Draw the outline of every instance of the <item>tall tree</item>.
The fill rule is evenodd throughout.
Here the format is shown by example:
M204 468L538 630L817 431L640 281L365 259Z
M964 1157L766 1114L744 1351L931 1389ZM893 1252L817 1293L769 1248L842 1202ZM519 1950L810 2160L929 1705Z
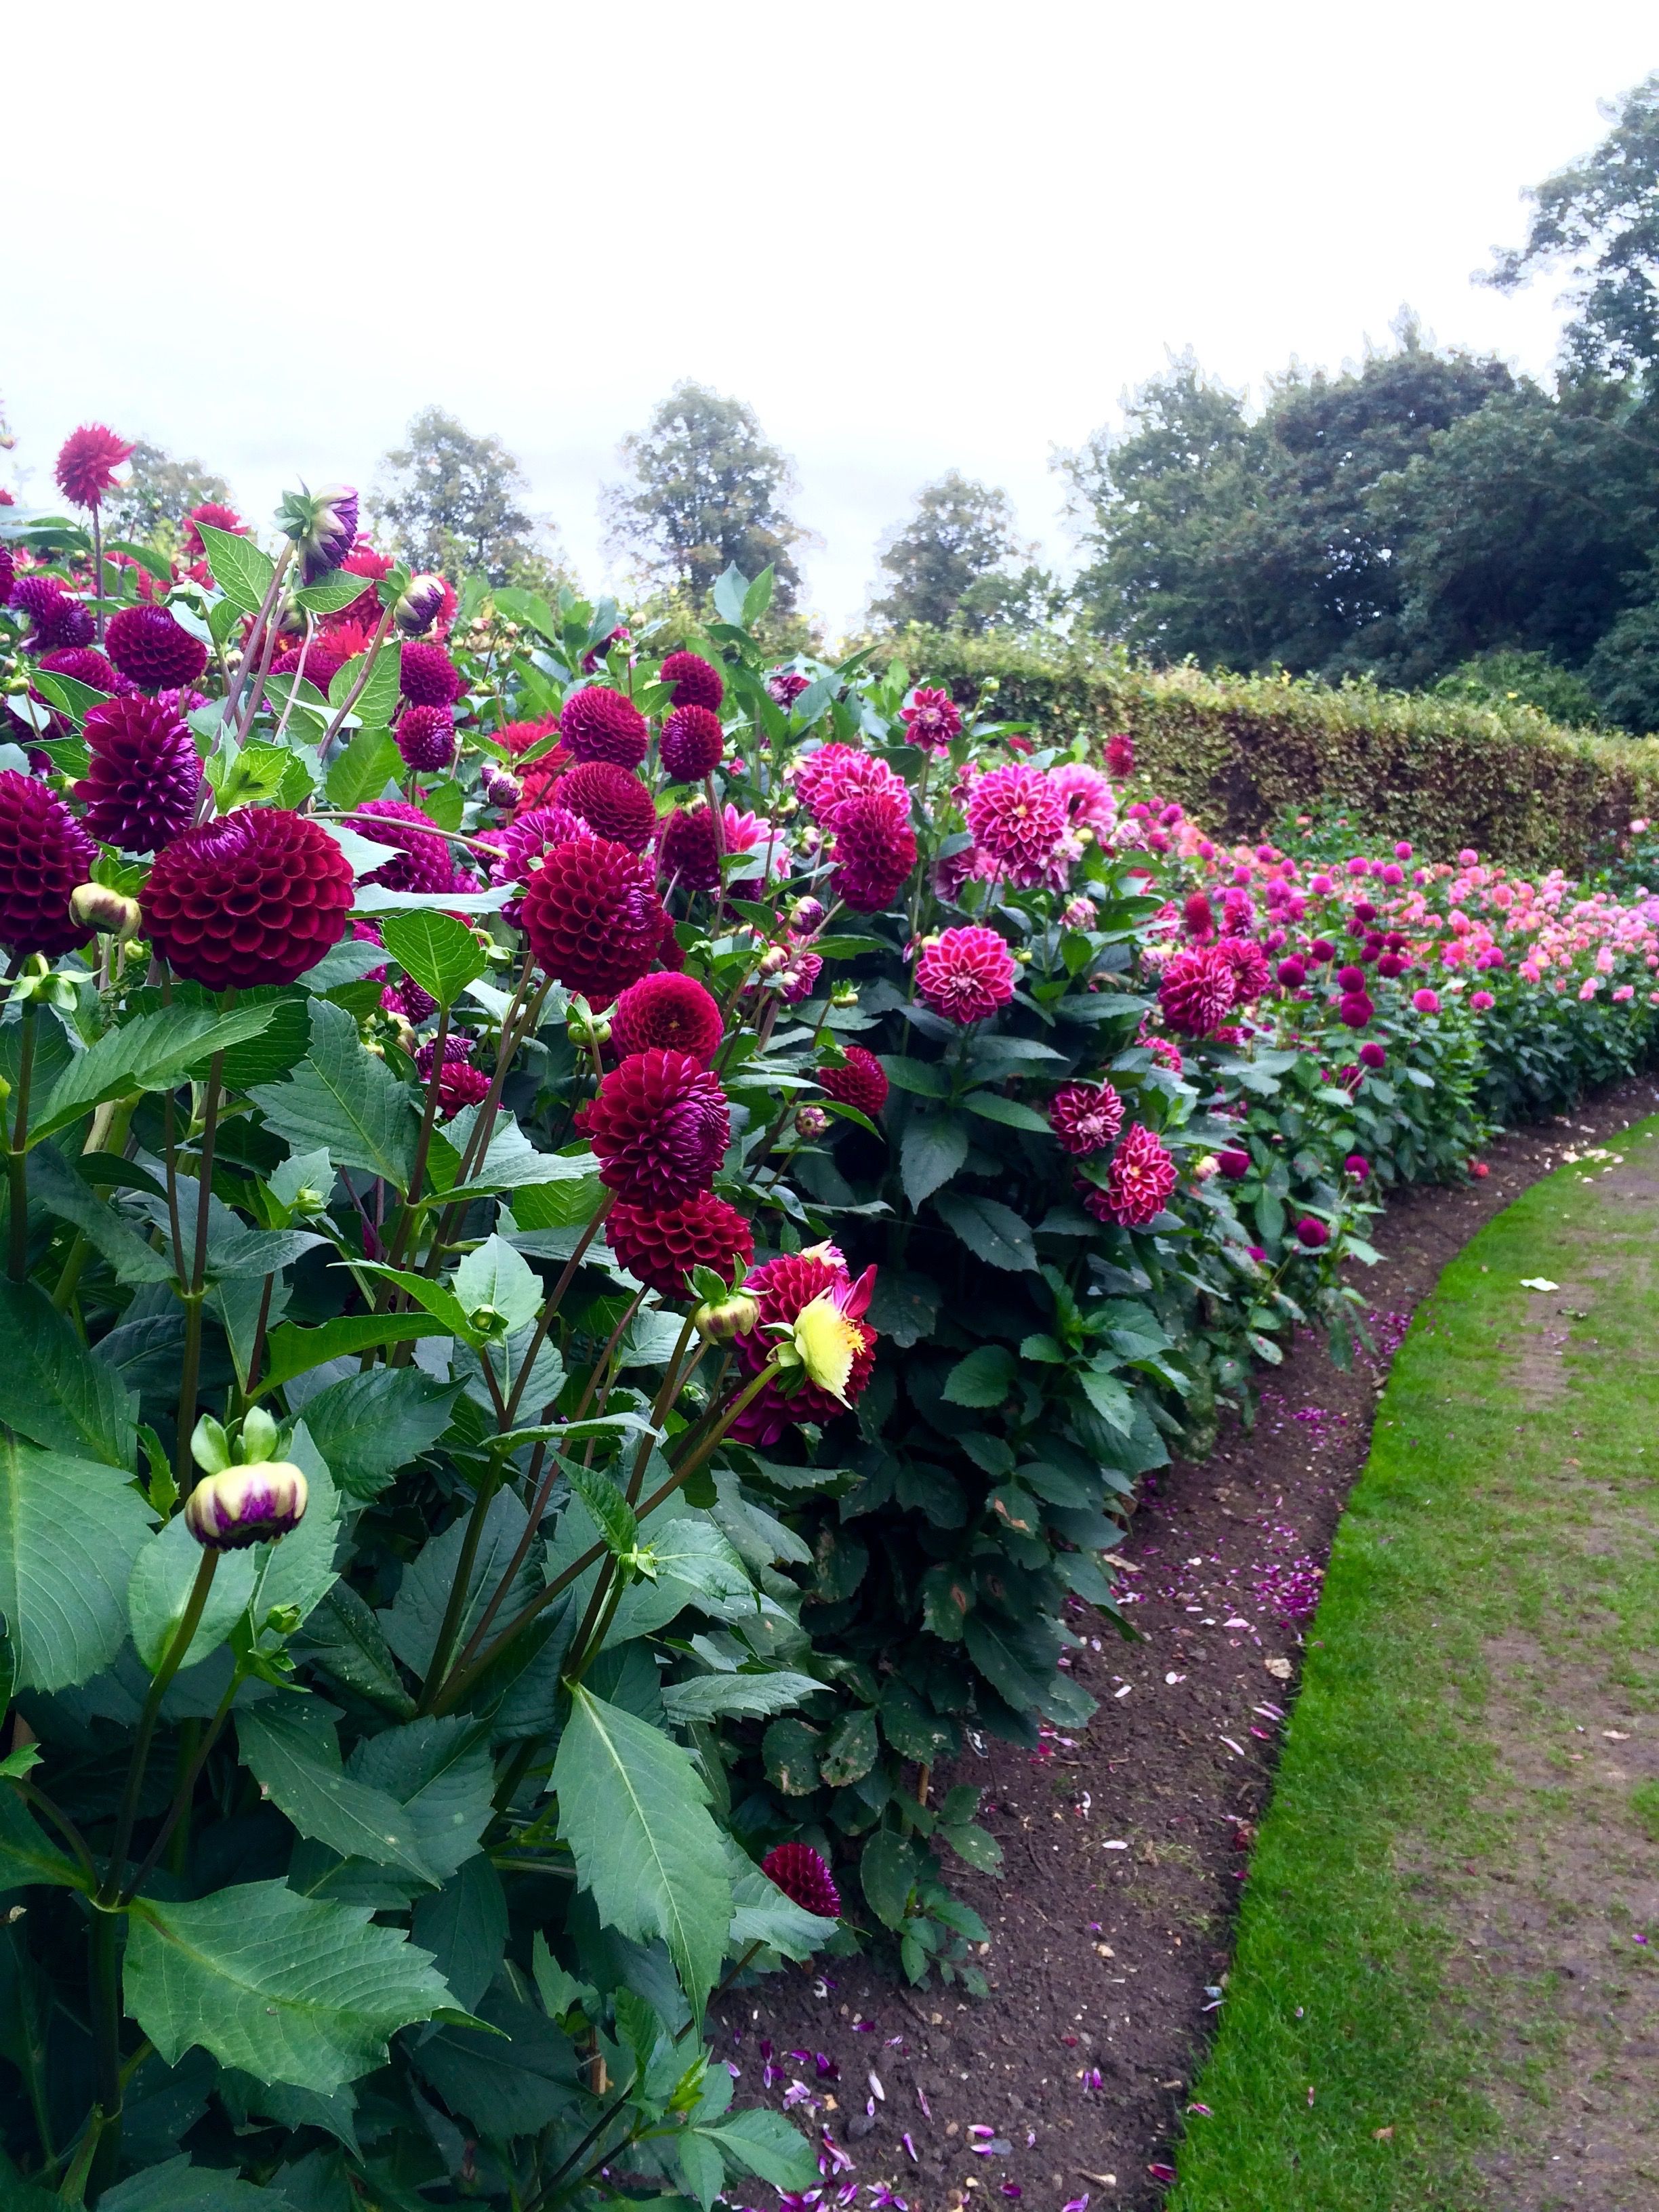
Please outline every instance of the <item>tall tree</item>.
M1053 579L1034 563L1036 548L1018 538L1012 504L1006 492L969 479L954 469L920 491L912 518L890 533L878 558L888 580L885 593L871 603L871 615L877 623L896 628L909 623L976 632L994 629L1029 629L1042 623L1055 589Z
M631 472L628 482L607 487L601 499L612 546L633 556L644 574L665 586L679 586L701 601L729 564L752 578L769 564L775 569L775 606L786 612L794 606L802 579L791 550L808 535L789 515L783 502L794 486L791 465L781 451L768 442L752 408L687 380L659 405L645 431L625 439L620 451Z
M106 538L150 539L174 530L189 509L203 503L232 504L228 482L195 459L176 460L153 442L140 439L135 445L127 464L128 479L108 495L103 505L103 525Z
M441 573L457 581L466 573L482 573L495 585L541 580L556 571L557 553L551 534L519 503L526 483L520 462L497 436L471 434L455 416L435 406L424 410L410 423L405 445L384 456L391 478L378 488L369 505L373 515L387 528L394 550L412 568Z

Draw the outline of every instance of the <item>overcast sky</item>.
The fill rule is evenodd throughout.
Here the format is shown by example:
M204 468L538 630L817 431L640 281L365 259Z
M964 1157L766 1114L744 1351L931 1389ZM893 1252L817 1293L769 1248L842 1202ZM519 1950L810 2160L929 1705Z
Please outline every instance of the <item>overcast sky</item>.
M1070 557L1051 454L1118 416L1121 396L1185 344L1227 381L1253 386L1291 359L1334 367L1360 356L1408 302L1437 337L1547 368L1560 324L1548 284L1507 299L1468 281L1524 222L1521 191L1601 136L1597 104L1659 66L1659 21L1650 0L1352 4L1352 0L1129 7L1116 0L797 0L574 9L504 0L164 11L86 1L10 12L6 33L7 241L0 299L0 392L20 443L0 471L44 502L57 444L78 421L99 418L216 469L261 524L288 482L373 482L380 457L416 410L434 402L507 441L586 578L604 577L596 489L617 472L617 443L683 375L747 398L799 468L798 514L822 541L807 556L808 601L836 630L855 618L874 580L876 543L928 479L952 465L1012 492L1025 532Z

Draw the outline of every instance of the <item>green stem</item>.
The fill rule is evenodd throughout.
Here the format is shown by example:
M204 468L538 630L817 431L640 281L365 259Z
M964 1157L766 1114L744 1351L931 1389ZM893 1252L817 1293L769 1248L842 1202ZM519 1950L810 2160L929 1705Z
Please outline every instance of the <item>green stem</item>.
M548 1299L544 1303L535 1335L520 1365L520 1370L506 1405L501 1423L502 1430L510 1429L515 1419L537 1357L583 1257L593 1242L611 1208L615 1194L608 1190L579 1241Z
M32 1000L25 1002L21 1013L21 1033L15 1114L7 1160L9 1212L9 1274L11 1282L21 1285L27 1278L28 1257L27 1139L28 1107L36 1037L37 1006Z
M89 1995L94 2060L95 2104L92 2123L97 2132L87 2177L90 2191L95 2197L118 2171L124 2097L120 2063L121 1997L118 1948L121 1924L114 1912L94 1913L89 1951Z
M141 1716L116 1825L109 1865L94 1902L101 1917L106 1917L117 1905L161 1702L193 1639L202 1617L221 1555L217 1550L204 1548L182 1617L151 1683Z
M326 763L329 749L345 719L355 707L368 682L392 624L392 609L386 608L367 651L364 665L348 696L329 725L319 746L319 761Z
M223 1053L213 1054L207 1081L198 1170L197 1212L190 1280L184 1295L185 1308L185 1336L178 1404L175 1461L179 1492L187 1493L195 1481L190 1444L196 1419L204 1321L204 1282L210 1218L211 1190Z
M499 1486L500 1470L493 1467L490 1474L481 1481L467 1526L456 1571L416 1709L417 1716L431 1712L444 1680L444 1675L465 1612L471 1581L489 1509Z
M124 1905L137 1894L163 1854L175 1830L189 1813L198 1780L222 1729L243 1676L236 1669L178 1786L166 1816L143 1860L125 1886L121 1901Z
M68 1310L91 1248L84 1232L77 1231L73 1237L52 1298L52 1305L61 1313Z
M450 1008L447 1006L441 1007L434 1042L434 1055L414 1161L406 1196L387 1260L390 1266L400 1266L420 1205L420 1195L424 1179L436 1117L441 1102L445 1045L449 1030Z

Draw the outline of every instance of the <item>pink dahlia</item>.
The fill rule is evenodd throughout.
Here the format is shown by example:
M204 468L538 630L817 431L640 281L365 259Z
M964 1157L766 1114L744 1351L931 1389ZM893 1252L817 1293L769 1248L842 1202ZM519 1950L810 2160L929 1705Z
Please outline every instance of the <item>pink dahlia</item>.
M116 668L143 690L153 691L191 684L204 672L208 648L162 608L148 605L122 609L110 618L106 631L106 649Z
M967 801L967 823L979 849L989 856L1013 884L1030 887L1042 882L1069 826L1064 798L1044 772L1020 763L990 771L975 782Z
M573 692L565 702L558 720L562 739L575 762L605 761L624 769L636 769L645 759L648 748L648 729L643 715L624 695L603 685L591 685Z
M344 935L354 894L352 871L338 844L316 822L281 809L250 805L181 833L161 848L140 896L145 933L176 973L214 988L295 982Z
M695 706L717 713L724 699L724 684L720 672L705 659L686 650L667 655L659 670L659 680L672 687L672 702L675 708Z
M908 788L884 762L856 748L833 742L799 759L794 770L795 789L810 815L822 827L830 827L840 805L862 793L883 794L908 814Z
M839 1918L841 1911L841 1898L828 1863L821 1853L809 1844L793 1841L775 1846L762 1861L762 1872L799 1908L824 1918Z
M399 717L393 729L394 740L406 767L418 773L434 773L447 768L455 757L457 744L453 714L448 707L435 705L408 705Z
M70 894L88 878L97 852L92 840L63 801L39 779L9 769L0 772L0 943L16 956L40 952L51 958L88 942L93 932L74 921L70 910Z
M964 1026L989 1018L1011 1000L1018 969L1010 948L998 933L981 925L969 925L949 929L924 946L917 963L915 981L920 997L937 1015Z
M659 742L659 756L665 773L674 781L699 782L719 767L724 750L724 732L718 715L708 709L694 704L677 708L664 724Z
M735 1340L733 1349L743 1369L752 1377L768 1364L778 1343L774 1324L793 1325L808 1305L828 1297L847 1324L852 1340L852 1359L842 1399L810 1380L788 1394L769 1381L734 1422L731 1434L740 1443L765 1445L774 1443L791 1422L825 1423L846 1411L866 1387L874 1366L876 1334L863 1319L873 1287L873 1268L854 1281L841 1253L832 1246L820 1246L772 1260L750 1274L744 1290L757 1302L757 1329Z
M798 671L781 669L773 671L765 679L767 691L776 704L787 710L792 708L796 701L810 686L811 678Z
M455 890L458 883L447 842L437 823L416 806L402 800L375 799L362 803L351 815L351 826L368 840L394 848L393 856L364 879L392 890L428 892Z
M725 1033L719 1004L702 983L684 975L664 972L647 975L619 994L611 1014L611 1045L619 1055L629 1056L653 1048L679 1051L708 1066L718 1052Z
M441 647L410 639L402 647L400 683L403 697L413 706L433 708L453 708L461 694L462 674Z
M817 1072L819 1086L831 1098L855 1108L873 1121L885 1107L889 1093L889 1080L879 1060L865 1048L853 1044L845 1048L845 1061L841 1066L820 1066Z
M182 520L185 550L190 558L200 560L205 552L205 543L198 526L204 524L231 534L246 535L247 526L236 510L222 503L206 501L193 507Z
M902 800L884 792L865 791L842 800L834 811L834 890L836 896L854 911L876 914L889 906L916 864L918 846L908 820L908 793Z
M933 751L945 751L962 730L962 715L945 690L916 687L909 703L901 710L900 720L911 742Z
M1253 939L1229 936L1220 940L1215 951L1232 971L1234 1006L1242 1006L1256 1000L1268 989L1272 979L1267 956L1261 945Z
M711 1191L699 1189L672 1206L651 1208L617 1200L606 1217L605 1234L618 1264L665 1297L679 1298L687 1295L690 1273L696 1267L708 1267L726 1281L747 1270L753 1260L753 1234L744 1215Z
M1082 1194L1086 1209L1098 1219L1113 1221L1125 1227L1146 1227L1162 1212L1176 1183L1177 1171L1174 1159L1156 1133L1139 1123L1130 1126L1110 1163L1104 1188L1085 1183Z
M1085 763L1065 762L1049 770L1048 781L1060 794L1065 808L1068 827L1073 833L1087 828L1103 842L1109 837L1115 823L1116 807L1115 795L1107 776Z
M605 1077L584 1116L584 1129L599 1164L600 1181L629 1204L653 1211L671 1207L709 1188L731 1139L729 1109L719 1079L693 1054L653 1048L625 1058Z
M70 434L58 453L53 472L59 488L70 502L88 509L96 508L116 483L115 470L131 456L135 447L102 424L82 425Z
M1329 1243L1330 1231L1327 1224L1313 1217L1304 1217L1297 1223L1295 1231L1297 1240L1305 1249L1315 1250L1322 1249Z
M87 830L101 842L133 853L155 852L191 824L202 783L201 764L189 730L178 715L140 694L104 701L88 714L83 730L89 756L88 776L75 786L75 796L85 804Z
M520 922L537 961L555 981L602 1007L651 969L658 955L669 918L656 892L650 863L619 844L593 837L580 837L555 846L531 877L525 896Z
M1212 1034L1234 1003L1235 981L1231 964L1217 946L1202 946L1176 954L1164 967L1159 986L1159 1003L1164 1018L1172 1028L1195 1038Z
M1061 1087L1049 1102L1048 1115L1052 1128L1063 1150L1074 1157L1085 1157L1109 1148L1122 1127L1124 1109L1121 1097L1108 1081L1097 1084L1073 1083Z
M519 813L512 822L490 830L487 842L491 851L499 855L491 864L489 878L493 885L525 884L553 848L577 837L592 835L586 824L562 807L556 805Z

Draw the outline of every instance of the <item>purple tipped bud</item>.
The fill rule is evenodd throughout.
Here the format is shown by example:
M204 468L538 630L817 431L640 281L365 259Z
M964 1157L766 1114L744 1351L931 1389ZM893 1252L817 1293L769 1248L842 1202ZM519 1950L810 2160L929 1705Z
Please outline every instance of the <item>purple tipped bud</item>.
M499 764L490 762L486 763L481 776L481 791L487 803L496 807L509 809L516 806L521 799L523 788L520 779Z
M201 1480L191 1492L184 1510L190 1533L206 1548L221 1551L246 1548L257 1542L278 1539L291 1531L303 1517L307 1505L307 1484L303 1472L291 1462L279 1461L232 1467Z
M814 896L806 896L794 902L790 910L789 917L793 928L803 933L809 933L817 928L824 920L826 909L822 901Z
M82 927L95 929L125 941L137 934L141 923L141 911L137 902L105 885L89 881L76 887L71 894L70 902L70 917Z
M360 501L355 488L331 485L313 495L304 490L285 494L275 516L276 522L301 551L303 583L309 585L339 568L356 538Z
M430 628L443 606L446 588L441 578L428 574L415 574L394 608L394 620L398 629L407 635L418 636Z
M830 1118L823 1109L814 1104L806 1104L799 1109L794 1115L794 1127L803 1139L812 1139L821 1138L828 1132Z

